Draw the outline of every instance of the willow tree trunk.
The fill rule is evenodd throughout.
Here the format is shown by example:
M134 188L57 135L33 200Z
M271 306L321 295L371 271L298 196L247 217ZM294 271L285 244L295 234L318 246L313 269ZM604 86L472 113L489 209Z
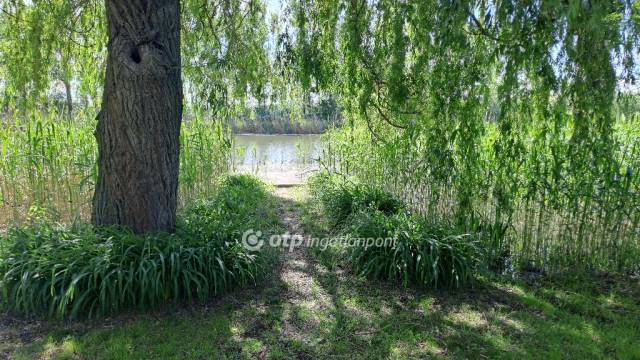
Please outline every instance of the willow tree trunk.
M107 65L102 108L98 116L96 135L99 153L98 164L98 177L93 202L92 220L95 225L123 225L139 233L151 231L171 231L175 228L179 163L179 137L182 114L182 91L180 45L180 21L179 0L105 0L106 7L109 39Z

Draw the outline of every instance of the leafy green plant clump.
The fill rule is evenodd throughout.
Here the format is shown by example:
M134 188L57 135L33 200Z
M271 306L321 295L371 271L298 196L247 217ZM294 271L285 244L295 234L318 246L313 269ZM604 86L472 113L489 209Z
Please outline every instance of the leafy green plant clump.
M403 285L417 284L429 287L458 287L466 284L472 280L481 262L482 249L478 241L468 234L457 234L450 229L431 227L415 216L404 212L388 215L377 210L359 211L352 218L353 222L348 236L360 239L390 239L394 241L380 242L385 246L372 246L362 245L349 247L348 251L350 264L357 273L375 278L396 281L401 281Z
M351 215L362 209L374 209L389 215L399 212L404 208L404 204L393 196L379 188L363 184L351 182L347 179L332 175L321 173L313 177L309 181L309 186L312 197L319 201L322 205L325 213L329 218L334 226L340 226L345 224Z
M390 194L380 189L368 185L356 184L325 174L320 174L310 180L310 189L313 196L320 204L323 210L337 228L347 239L348 247L340 252L349 266L357 273L375 278L402 282L403 285L415 284L431 287L447 286L452 287L462 286L472 280L482 261L484 252L480 243L474 236L467 234L459 234L453 229L431 226L424 220L408 212L405 205ZM375 243L365 241L374 238Z
M129 308L151 308L164 303L185 300L204 300L233 286L247 285L257 280L274 257L268 252L248 252L240 242L242 232L250 227L275 230L278 222L270 196L264 185L252 178L241 176L226 178L213 197L189 206L182 211L177 229L173 234L164 233L137 235L125 229L116 227L95 229L87 225L63 226L44 222L24 228L13 228L0 241L0 285L2 306L7 310L22 314L45 314L54 318L97 317Z

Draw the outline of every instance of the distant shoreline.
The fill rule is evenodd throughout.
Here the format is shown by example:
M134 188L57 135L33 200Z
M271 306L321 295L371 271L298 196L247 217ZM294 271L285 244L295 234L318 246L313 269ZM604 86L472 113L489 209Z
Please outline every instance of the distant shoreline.
M325 133L281 133L283 134L277 133L235 133L232 135L237 136L319 136L323 134Z

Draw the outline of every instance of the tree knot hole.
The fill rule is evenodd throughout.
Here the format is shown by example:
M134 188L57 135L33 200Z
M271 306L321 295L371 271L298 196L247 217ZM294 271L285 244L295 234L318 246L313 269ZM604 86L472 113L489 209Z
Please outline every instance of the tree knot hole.
M133 62L137 64L139 64L141 61L141 56L138 47L133 47L130 52L130 57Z

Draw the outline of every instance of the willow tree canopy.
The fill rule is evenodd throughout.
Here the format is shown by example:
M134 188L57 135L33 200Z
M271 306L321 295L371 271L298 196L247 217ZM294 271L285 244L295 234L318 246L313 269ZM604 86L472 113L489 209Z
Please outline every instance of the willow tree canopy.
M0 90L4 105L18 109L31 108L44 104L57 81L71 81L78 101L99 107L106 63L107 33L105 2L101 0L0 0ZM199 101L201 105L214 105L219 108L246 99L247 95L255 97L260 96L271 71L267 51L267 38L270 33L263 1L223 0L181 0L182 68L188 100Z

